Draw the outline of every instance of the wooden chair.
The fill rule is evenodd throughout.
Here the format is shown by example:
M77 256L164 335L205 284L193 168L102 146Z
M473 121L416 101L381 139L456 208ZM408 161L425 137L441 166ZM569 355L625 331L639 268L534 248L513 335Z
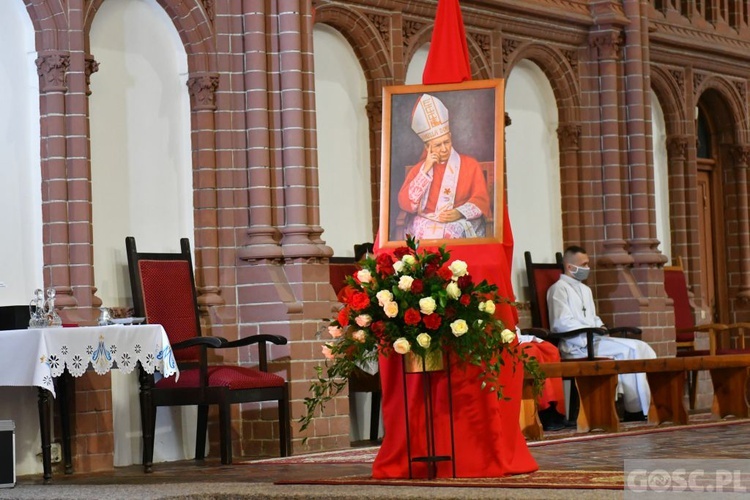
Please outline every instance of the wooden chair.
M723 324L715 323L695 325L694 306L690 299L687 282L681 258L677 256L674 265L664 267L664 284L666 293L673 301L675 318L677 357L750 353L745 344L745 330L750 328L750 323ZM698 382L698 371L689 371L688 376L689 407L694 410L696 401ZM696 332L709 332L710 350L702 350L696 349Z
M138 253L134 237L127 237L126 244L130 279L136 317L145 317L148 323L162 325L167 333L180 370L179 380L175 377L163 378L154 384L154 377L141 370L141 412L144 445L143 460L146 473L152 470L156 408L162 406L198 405L198 415L195 459L204 459L208 411L209 405L218 405L220 418L221 463L232 464L231 435L231 404L266 401L278 401L280 456L287 456L289 452L289 437L288 390L287 383L282 377L268 372L267 343L282 345L288 343L285 337L270 335L254 335L230 342L220 337L202 337L199 318L189 239L181 239L181 253ZM259 369L233 365L208 366L206 349L222 349L243 347L257 343L259 354Z

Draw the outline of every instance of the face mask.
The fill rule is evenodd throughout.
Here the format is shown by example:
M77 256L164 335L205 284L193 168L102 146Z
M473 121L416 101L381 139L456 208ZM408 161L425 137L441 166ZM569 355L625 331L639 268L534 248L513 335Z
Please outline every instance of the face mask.
M590 272L590 268L586 267L581 267L570 264L574 268L571 272L571 276L578 281L582 281L586 280Z

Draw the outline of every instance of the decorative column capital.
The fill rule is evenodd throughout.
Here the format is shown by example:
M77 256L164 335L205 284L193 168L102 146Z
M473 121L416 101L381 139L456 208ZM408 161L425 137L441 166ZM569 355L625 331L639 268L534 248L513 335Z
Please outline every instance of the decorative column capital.
M689 142L689 137L682 135L674 135L668 137L666 141L668 156L669 160L685 160L687 157L687 153Z
M37 68L37 72L40 79L40 91L44 93L49 92L67 92L66 75L68 69L70 65L70 57L68 53L62 52L48 52L40 55L35 61Z
M509 113L505 112L504 113L504 126L507 127L508 127L512 125L512 121L510 116Z
M576 151L580 150L580 140L582 133L582 126L578 123L567 123L558 125L557 133L561 152L562 151Z
M590 47L597 50L599 59L604 60L610 60L619 59L624 41L623 34L618 30L610 29L608 30L590 33L588 42Z
M186 83L188 87L191 100L191 107L193 111L216 110L215 99L215 95L219 82L219 75L214 73L205 73L192 76L188 79Z
M99 67L99 63L95 60L93 55L87 54L85 57L85 64L84 68L85 72L86 92L86 96L91 95L90 82L90 78L92 74L98 71Z
M734 160L736 168L746 168L750 167L750 145L736 145L732 150L732 156Z
M369 121L373 126L375 130L380 130L382 123L382 105L383 107L382 99L378 98L374 99L367 103L366 107L366 111Z

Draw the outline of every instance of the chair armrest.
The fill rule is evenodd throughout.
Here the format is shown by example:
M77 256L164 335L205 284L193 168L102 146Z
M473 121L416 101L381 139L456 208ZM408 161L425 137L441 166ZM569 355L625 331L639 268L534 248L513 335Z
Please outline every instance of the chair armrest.
M559 340L580 335L581 334L586 334L587 360L595 360L596 358L594 350L594 335L606 335L608 331L602 328L588 327L565 332L551 332L549 335L549 339L555 339Z
M520 329L521 335L532 335L537 337L543 340L548 340L550 333L548 329L533 327L528 328Z
M258 343L264 343L269 342L278 345L286 345L288 341L285 337L275 335L259 334L257 335L253 335L233 341L229 341L223 338L217 337L221 339L221 344L218 348L232 348L241 347Z
M616 327L607 329L607 331L611 336L615 337L636 338L640 338L642 335L642 329L637 327L628 326Z
M216 348L220 347L221 343L220 339L216 337L194 337L184 341L173 344L172 347L173 350L178 350L193 347L200 346L206 348Z

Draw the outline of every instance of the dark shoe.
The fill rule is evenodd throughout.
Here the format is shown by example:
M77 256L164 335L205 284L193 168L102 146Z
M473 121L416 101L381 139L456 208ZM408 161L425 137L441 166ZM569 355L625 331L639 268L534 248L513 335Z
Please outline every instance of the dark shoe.
M565 419L563 415L557 412L554 406L552 406L539 412L539 418L542 424L543 430L548 431L555 431L565 429Z
M568 419L564 420L563 424L565 428L577 428L577 422L573 420L566 420Z
M646 421L647 419L643 412L631 412L625 411L622 421L627 422L633 422Z

